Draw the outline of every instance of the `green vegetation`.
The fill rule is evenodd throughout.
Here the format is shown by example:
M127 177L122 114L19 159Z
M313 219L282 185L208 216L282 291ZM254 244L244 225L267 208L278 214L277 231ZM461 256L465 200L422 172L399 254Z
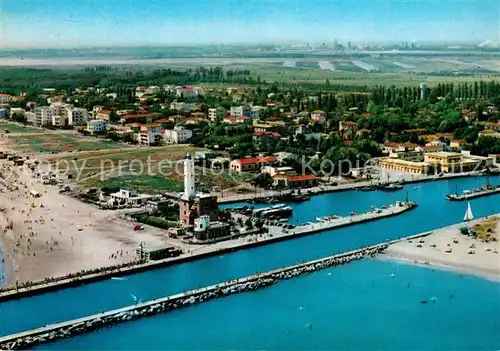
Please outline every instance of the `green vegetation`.
M40 152L50 152L81 151L86 151L108 149L127 147L122 144L117 143L109 140L93 138L89 137L85 138L77 135L65 134L45 133L47 134L39 134L32 136L15 136L11 138L16 145L16 148L22 150L30 150Z
M6 130L10 133L38 133L43 132L42 130L14 124L6 123L0 123L0 129L2 130Z
M99 182L98 185L101 188L105 187L114 189L119 188L131 188L136 190L141 193L153 193L176 192L182 191L183 187L183 181L180 179L170 179L162 176L144 175L139 175L135 176L131 175L125 175L120 177L107 179Z
M137 217L138 222L141 223L164 229L168 229L176 226L176 223L165 219L160 217L147 215L140 215L142 216Z

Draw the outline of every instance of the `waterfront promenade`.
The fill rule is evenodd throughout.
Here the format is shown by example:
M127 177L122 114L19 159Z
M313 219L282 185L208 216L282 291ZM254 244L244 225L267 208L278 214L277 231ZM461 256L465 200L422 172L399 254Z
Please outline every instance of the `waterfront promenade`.
M368 181L356 181L346 182L335 185L323 185L302 189L301 192L312 195L326 193L352 190L370 185L375 185L385 183L387 183L387 177L383 176L381 178ZM477 176L476 172L468 172L453 174L443 174L440 178L436 175L414 175L389 172L391 182L400 182L403 184L407 184L423 182L437 180L441 180L457 178L473 176ZM255 192L251 192L244 194L234 194L226 195L223 193L218 193L218 200L219 204L222 204L248 201L255 198L264 198L291 193L294 190L288 189L290 190L268 190Z

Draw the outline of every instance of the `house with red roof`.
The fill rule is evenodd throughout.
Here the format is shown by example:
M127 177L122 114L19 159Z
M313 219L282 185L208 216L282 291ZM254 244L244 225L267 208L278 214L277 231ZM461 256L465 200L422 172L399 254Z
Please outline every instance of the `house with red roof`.
M355 135L355 133L357 129L357 123L352 121L340 121L339 124L339 134L345 139L352 139Z
M325 112L321 110L316 110L312 112L311 113L311 121L315 123L323 124L325 121Z
M367 129L361 129L356 131L356 135L357 137L361 137L366 136L371 134L371 130Z
M154 118L159 116L159 113L136 113L134 114L128 114L121 116L120 121L122 123L131 123L135 122L146 123L150 123L152 122Z
M495 130L490 129L486 129L479 132L478 136L481 137L487 137L500 138L500 132ZM450 144L451 146L451 141Z
M499 131L500 133L500 122L487 122L485 125L485 129L490 130Z
M253 171L258 171L264 166L273 164L278 159L274 156L267 156L263 157L247 157L240 159L236 159L231 161L230 166L231 170L239 173Z
M303 175L296 175L276 174L273 178L273 185L277 187L297 188L306 187L314 187L317 183L317 177L311 174Z
M235 117L229 116L227 116L223 118L222 123L234 125L241 124L245 123L248 119L249 121L249 117L243 116Z
M281 138L281 135L279 133L275 132L270 132L258 131L254 131L252 139L253 137L254 142L260 142L272 139L277 139Z
M403 130L401 133L401 134L406 135L415 135L417 136L422 135L428 131L424 128L414 128L416 129L411 129Z

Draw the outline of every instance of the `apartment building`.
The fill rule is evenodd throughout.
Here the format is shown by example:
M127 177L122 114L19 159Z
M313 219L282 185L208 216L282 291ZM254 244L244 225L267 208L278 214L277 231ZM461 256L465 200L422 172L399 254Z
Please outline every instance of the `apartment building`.
M56 115L56 108L52 106L42 106L40 107L36 107L35 110L35 120L33 124L37 126L42 126L47 125L52 123L52 117Z
M87 123L87 128L86 130L93 134L100 133L102 133L106 131L106 122L102 120L89 120Z
M59 127L63 127L67 125L67 119L65 116L57 115L53 115L52 117L51 124L54 126Z
M221 107L216 107L218 108L209 108L208 111L208 116L209 120L213 122L214 121L218 118L222 118L227 115L227 111L225 108Z
M241 116L249 117L251 116L251 112L252 112L250 108L245 106L235 106L230 108L230 116L233 117L243 117Z
M192 130L185 128L181 126L177 126L173 128L175 129L169 130L165 130L164 132L164 136L166 143L171 144L181 144L187 142L193 135L193 134Z
M161 125L158 123L148 123L146 124L141 124L140 129L137 135L137 140L140 144L147 145L158 145L163 137L161 133Z
M86 109L82 108L73 108L68 111L67 119L68 121L68 125L77 126L84 125L87 123L88 117L88 112Z

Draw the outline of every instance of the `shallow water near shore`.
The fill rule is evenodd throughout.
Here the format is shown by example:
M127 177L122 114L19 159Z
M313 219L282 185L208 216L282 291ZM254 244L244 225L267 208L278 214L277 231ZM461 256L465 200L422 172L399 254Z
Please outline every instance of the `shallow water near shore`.
M405 189L408 193L410 200L416 201L420 206L416 209L394 217L325 232L309 236L206 259L132 275L122 280L107 280L73 288L47 293L41 295L0 303L0 335L4 335L92 314L133 304L136 298L141 301L145 301L172 294L305 261L322 257L395 238L411 235L460 222L463 217L466 207L466 202L449 202L443 196L454 191L457 184L459 192L465 189L476 188L486 183L484 177L465 178L407 185ZM312 221L317 217L335 214L347 215L351 212L367 212L373 206L387 205L396 200L404 200L405 192L366 192L349 191L319 195L312 197L311 201L294 205L293 223ZM500 194L471 200L471 205L475 216L478 217L500 212ZM491 177L491 183L495 185L500 183L500 177Z
M253 292L235 295L179 310L123 324L37 347L41 350L86 349L172 349L182 350L261 349L284 350L298 349L405 350L443 349L464 350L499 349L500 342L500 284L472 276L462 276L456 273L403 264L367 259L336 268L330 268L290 280Z

